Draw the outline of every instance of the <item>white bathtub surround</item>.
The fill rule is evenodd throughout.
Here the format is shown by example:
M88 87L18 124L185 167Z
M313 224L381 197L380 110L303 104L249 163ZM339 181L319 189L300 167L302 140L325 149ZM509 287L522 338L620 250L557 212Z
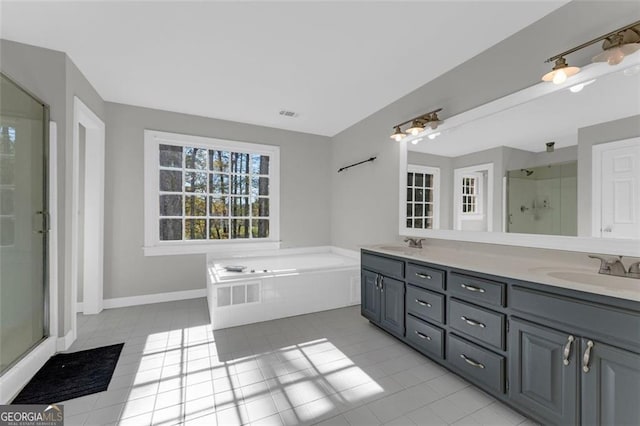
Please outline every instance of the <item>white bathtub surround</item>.
M315 247L275 250L265 250L241 253L232 253L222 258L217 255L209 255L207 260L207 298L213 330L348 306L360 304L360 261L358 252L334 247ZM246 267L242 272L230 272L224 268L229 265Z
M640 280L636 279L599 274L599 261L593 259L585 264L571 264L548 259L491 253L486 252L429 246L419 249L403 246L398 243L367 246L362 248L390 255L394 255L430 263L495 275L606 296L631 300L640 301ZM627 265L638 260L633 258L629 258L625 261ZM586 253L583 258L588 260Z

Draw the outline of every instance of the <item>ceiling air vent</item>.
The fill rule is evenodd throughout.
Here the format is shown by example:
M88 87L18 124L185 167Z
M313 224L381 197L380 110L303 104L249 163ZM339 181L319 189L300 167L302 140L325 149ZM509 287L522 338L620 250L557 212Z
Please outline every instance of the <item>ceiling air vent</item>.
M279 115L291 118L294 118L298 116L299 115L295 112L286 110L281 110L279 113Z

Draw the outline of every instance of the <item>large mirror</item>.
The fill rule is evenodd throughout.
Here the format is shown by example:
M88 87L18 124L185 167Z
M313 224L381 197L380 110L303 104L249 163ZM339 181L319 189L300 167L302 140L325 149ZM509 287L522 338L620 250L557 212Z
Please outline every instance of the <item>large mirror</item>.
M626 64L616 67L600 64L585 67L579 78L559 86L542 83L449 119L437 129L401 141L400 210L400 234L405 235L512 244L585 251L598 251L631 255L640 255L640 58L629 57Z

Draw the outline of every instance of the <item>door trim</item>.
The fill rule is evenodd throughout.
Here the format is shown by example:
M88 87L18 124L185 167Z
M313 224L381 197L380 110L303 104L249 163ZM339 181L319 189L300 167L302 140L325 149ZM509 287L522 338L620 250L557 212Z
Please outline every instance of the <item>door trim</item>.
M74 97L73 112L73 141L70 155L72 167L67 177L71 183L71 195L69 200L67 217L70 222L67 251L70 255L67 265L71 285L70 294L66 299L71 302L67 311L70 316L74 341L77 336L77 326L76 311L79 268L83 268L83 308L85 314L98 314L103 308L103 265L104 243L104 197L105 167L104 163L105 149L105 124L96 114L77 97ZM85 161L84 234L84 264L79 266L79 222L77 213L79 208L80 140L79 124L86 129Z
M591 202L592 215L591 230L591 236L601 238L602 214L601 206L602 204L602 157L605 151L612 149L616 149L630 147L634 146L640 142L640 136L632 138L609 142L593 145L592 150L592 163Z

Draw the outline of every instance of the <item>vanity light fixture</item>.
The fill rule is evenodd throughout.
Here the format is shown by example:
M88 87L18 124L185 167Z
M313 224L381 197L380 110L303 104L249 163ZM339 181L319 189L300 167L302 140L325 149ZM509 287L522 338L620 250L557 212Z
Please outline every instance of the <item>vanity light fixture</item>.
M428 128L434 130L444 122L436 115L443 109L438 107L438 109L431 111L393 126L395 132L389 137L398 142L408 135L416 136L424 131ZM401 128L401 127L409 123L412 125L404 133Z
M596 38L573 48L549 58L545 62L555 62L554 66L551 71L543 76L541 80L558 84L562 84L570 77L578 73L580 68L567 65L565 57L570 54L596 43L600 41L604 41L602 47L605 51L593 57L593 62L607 62L611 65L617 65L627 56L639 50L640 50L640 20Z
M399 128L401 127L397 126L396 125L394 133L389 137L397 142L401 141L407 135Z

